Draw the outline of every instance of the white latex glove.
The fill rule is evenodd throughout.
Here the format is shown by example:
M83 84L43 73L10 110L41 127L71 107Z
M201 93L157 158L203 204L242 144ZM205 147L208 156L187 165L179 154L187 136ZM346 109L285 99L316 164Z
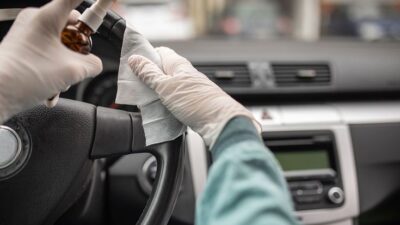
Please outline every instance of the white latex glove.
M134 73L146 84L158 94L162 102L172 113L177 119L191 128L202 136L207 146L212 147L224 127L231 118L238 116L245 116L252 120L257 129L261 130L259 125L251 114L247 109L232 98L203 74L196 70L189 61L179 55L169 48L162 47L157 49L161 57L163 71L155 64L143 56L133 55L129 58L129 64Z
M77 13L70 13L74 8L80 4L83 0L54 0L40 8L31 8L25 9L19 14L10 30L0 45L0 125L15 114L38 104L62 91L66 90L68 86L76 83L88 77L94 76L100 73L102 69L102 64L100 59L93 55L84 55L71 51L60 42L60 35L62 30L69 20L76 20Z

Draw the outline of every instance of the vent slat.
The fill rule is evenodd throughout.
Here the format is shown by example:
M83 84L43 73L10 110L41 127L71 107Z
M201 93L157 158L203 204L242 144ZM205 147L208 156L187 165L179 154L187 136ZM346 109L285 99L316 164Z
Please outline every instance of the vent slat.
M220 68L208 68L196 67L200 70L207 71L214 71L223 70L238 71L246 72L248 70L245 68L230 68L227 66L228 67Z
M320 85L324 86L329 84L329 82L300 82L302 83L298 82L289 82L291 83L281 82L283 83L278 83L278 86L306 86L310 85L315 86L322 86Z
M248 79L248 74L240 74L234 73L235 78L244 78ZM215 77L215 74L211 73L206 73L202 72L205 74L210 76Z
M287 74L285 73L290 74L294 73L296 74L299 70L303 70L301 69L297 70L286 71L280 70L275 70L276 73ZM323 70L325 71L319 70L313 70L319 73L328 73L331 71L325 70L327 71Z
M329 85L331 81L331 73L330 68L328 64L290 64L278 63L276 64L272 64L271 67L275 78L275 82L277 86L301 86L305 85L310 86ZM311 74L308 72L311 71Z
M276 64L276 63L272 65L272 67L289 68L311 68L309 67L314 68L326 68L327 65L325 64Z
M291 74L292 73L296 73L300 70L307 70L305 69L301 69L297 70L275 70L276 73L287 73ZM319 73L328 73L331 71L327 70L313 70ZM309 70L311 69L306 69Z
M288 68L272 67L276 70L283 71L295 71L301 69L312 69L322 71L328 70L327 68L323 68L307 67L302 67L292 68Z
M228 78L221 78L213 77L209 77L209 79L222 80L229 80L240 81L238 80L242 81L245 80L250 80L246 77L242 77Z
M329 78L322 78L306 79L301 79L293 78L287 77L289 78L280 78L275 80L282 81L286 81L301 82L299 83L304 82L308 82L323 81L328 81L331 79Z
M201 67L197 67L197 68L205 70L224 70L226 69L238 71L246 71L246 68L238 68L226 66L227 67L205 67L199 66Z
M234 72L235 76L246 76L247 77L249 75L248 72L244 73L245 72L239 72L239 73L235 71L231 71ZM202 73L211 75L215 75L215 72L207 72L201 71Z
M276 66L272 66L272 68L280 70L291 70L306 69L324 70L328 70L327 69L326 67L304 67L300 66L294 67L288 67Z
M281 74L279 73L275 73L275 75L278 75L280 77L296 77L297 75L297 73L290 74L286 73ZM321 74L317 73L318 77L330 77L330 74L324 73L325 74Z
M221 87L251 87L251 82L250 73L247 64L221 64L217 65L213 64L202 64L198 65L194 65L196 69L206 75L211 80Z

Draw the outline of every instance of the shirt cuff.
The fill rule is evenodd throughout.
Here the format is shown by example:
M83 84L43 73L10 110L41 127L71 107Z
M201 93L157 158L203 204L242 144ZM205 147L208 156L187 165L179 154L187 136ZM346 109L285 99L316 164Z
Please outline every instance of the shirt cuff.
M228 122L219 136L215 144L211 150L214 161L221 155L224 150L230 149L229 147L238 143L242 141L254 141L262 143L260 136L252 121L248 118L244 116L238 116L233 118Z

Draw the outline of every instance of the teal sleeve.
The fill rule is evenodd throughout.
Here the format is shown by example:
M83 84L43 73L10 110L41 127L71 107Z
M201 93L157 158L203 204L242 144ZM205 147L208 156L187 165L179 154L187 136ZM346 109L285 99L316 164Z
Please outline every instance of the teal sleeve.
M275 225L295 225L299 224L295 217L293 207L283 174L279 165L272 154L264 145L251 121L244 117L236 117L229 122L222 132L212 150L213 163L209 171L207 183L204 192L198 200L196 210L196 225L264 225L268 224Z

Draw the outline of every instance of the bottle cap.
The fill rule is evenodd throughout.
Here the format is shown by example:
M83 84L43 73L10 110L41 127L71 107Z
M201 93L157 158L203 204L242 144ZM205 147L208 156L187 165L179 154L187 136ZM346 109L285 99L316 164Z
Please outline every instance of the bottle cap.
M89 28L90 27L95 33L102 23L104 18L107 13L108 8L110 8L112 4L113 0L98 0L89 8L87 8L79 18L79 20L86 24Z

